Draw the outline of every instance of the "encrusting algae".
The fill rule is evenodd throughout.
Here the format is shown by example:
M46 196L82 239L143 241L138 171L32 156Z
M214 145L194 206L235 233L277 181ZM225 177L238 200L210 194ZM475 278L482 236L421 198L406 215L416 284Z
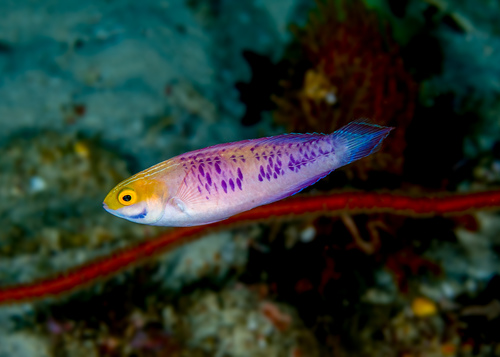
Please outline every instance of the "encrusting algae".
M28 134L12 139L2 147L0 158L0 199L0 226L4 227L0 232L0 257L31 256L18 264L12 261L0 269L0 280L3 284L19 282L19 278L30 280L75 264L74 254L81 254L78 249L85 248L90 258L99 252L99 248L115 244L122 244L123 240L132 241L145 237L144 231L127 225L102 213L101 206L97 204L106 190L117 181L126 177L128 173L126 161L118 155L104 148L98 140L82 137L72 134L63 134L46 131L36 135ZM64 252L70 255L66 260L62 258ZM37 269L42 264L45 269Z

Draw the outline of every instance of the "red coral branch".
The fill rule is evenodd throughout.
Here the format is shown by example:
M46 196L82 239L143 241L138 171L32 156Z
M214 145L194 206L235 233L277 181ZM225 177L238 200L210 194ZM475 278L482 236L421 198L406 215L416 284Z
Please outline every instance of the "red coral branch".
M230 218L224 221L214 223L210 225L175 229L167 232L157 238L118 251L107 257L96 260L74 268L58 276L30 283L4 287L0 291L0 304L13 303L44 298L69 292L90 284L99 279L107 278L132 265L136 264L175 247L195 239L204 233L218 229L222 229L236 223L261 221L273 217L282 217L317 213L334 215L344 212L355 213L386 212L398 214L422 216L423 215L460 214L467 211L500 208L500 191L429 197L415 197L386 193L342 192L319 196L298 196L254 209Z
M355 170L358 177L366 180L366 173L374 169L399 175L402 173L404 160L403 153L406 146L405 134L414 114L418 87L404 65L398 44L393 40L389 29L379 18L376 13L366 8L361 0L316 0L317 8L310 13L308 22L301 28L295 28L294 34L297 45L290 52L287 58L290 62L288 76L279 81L284 91L272 97L278 107L274 114L276 121L286 126L290 132L331 132L356 118L369 118L379 124L398 128L385 141L380 153L350 167L347 171Z

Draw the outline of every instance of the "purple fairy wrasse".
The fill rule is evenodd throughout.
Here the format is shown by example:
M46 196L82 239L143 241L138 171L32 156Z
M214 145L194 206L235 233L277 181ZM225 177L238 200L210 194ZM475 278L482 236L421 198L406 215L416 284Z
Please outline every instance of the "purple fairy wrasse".
M334 170L371 154L378 150L383 140L393 128L380 126L363 121L355 121L330 134L289 134L217 145L183 154L160 163L135 175L120 183L108 193L103 204L104 208L113 215L138 223L161 226L190 226L206 224L222 220L241 212L288 197L313 184Z

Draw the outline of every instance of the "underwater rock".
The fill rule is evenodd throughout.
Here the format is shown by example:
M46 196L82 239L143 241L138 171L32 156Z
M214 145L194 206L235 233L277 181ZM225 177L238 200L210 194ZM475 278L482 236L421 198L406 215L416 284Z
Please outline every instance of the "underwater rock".
M0 231L0 280L2 284L12 283L30 280L73 266L76 262L101 254L100 250L108 251L111 245L119 245L126 241L132 241L144 236L144 230L138 226L130 227L108 217L102 210L100 202L106 191L116 183L129 175L126 161L116 154L107 149L96 139L87 139L71 134L63 134L47 131L35 134L30 133L14 137L2 147L2 154L0 158L0 225L5 228Z

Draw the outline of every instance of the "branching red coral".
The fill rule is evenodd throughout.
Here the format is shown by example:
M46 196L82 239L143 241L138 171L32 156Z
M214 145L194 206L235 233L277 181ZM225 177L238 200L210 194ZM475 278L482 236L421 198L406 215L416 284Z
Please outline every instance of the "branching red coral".
M278 121L288 126L289 131L298 132L314 131L319 132L330 132L354 119L361 118L369 118L382 125L394 126L399 129L386 140L382 155L378 155L357 165L381 167L386 171L397 174L401 173L403 161L402 153L405 147L404 135L413 115L416 97L416 85L404 66L397 44L392 39L389 31L384 31L376 15L368 11L360 1L326 0L317 0L318 8L311 13L308 23L302 28L295 31L296 37L305 66L294 65L290 71L305 67L305 74L294 74L297 79L283 80L284 94L273 98L279 106L275 116ZM385 160L375 164L374 160Z
M315 196L298 196L254 209L230 218L224 221L214 223L210 225L175 229L169 231L157 238L124 249L108 256L72 269L58 276L26 284L5 287L0 290L0 304L13 303L44 298L69 292L93 283L98 280L107 278L126 268L144 261L156 255L197 238L208 231L224 229L231 225L265 220L274 217L283 217L319 213L326 215L333 215L345 212L353 213L387 212L398 214L421 216L448 214L461 214L467 211L486 209L500 209L500 191L487 192L430 197L415 197L386 193L346 192Z

